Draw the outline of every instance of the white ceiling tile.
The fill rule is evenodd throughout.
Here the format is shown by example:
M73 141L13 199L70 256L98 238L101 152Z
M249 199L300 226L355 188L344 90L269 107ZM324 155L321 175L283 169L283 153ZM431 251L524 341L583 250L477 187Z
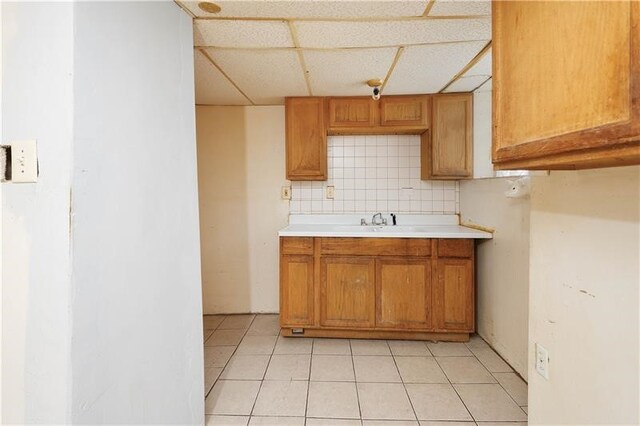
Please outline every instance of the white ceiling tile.
M488 92L492 91L492 79L490 79L481 86L476 89L476 92Z
M430 11L429 16L466 16L491 15L491 2L484 0L436 0Z
M226 20L194 20L194 46L201 46L230 47L242 48L265 47L293 47L293 43L287 23L283 21L260 21Z
M243 50L207 49L207 51L218 65L229 75L243 92L257 104L271 105L284 103L284 96L307 96L308 94L303 72L296 52L292 50Z
M476 19L441 19L397 21L355 22L301 21L295 22L301 47L310 48L331 48L389 46L479 40L489 40L491 36L491 23L490 18L478 18Z
M492 60L491 49L490 47L483 56L457 80L448 87L444 92L462 92L473 91L490 78L492 74Z
M468 70L465 72L464 76L487 76L487 77L492 75L492 52L490 47L482 58Z
M444 92L450 93L453 92L468 92L473 91L485 82L489 77L487 76L463 76L451 84Z
M255 1L221 0L217 1L213 2L221 7L221 12L214 14L204 12L198 6L198 2L182 2L192 13L199 17L288 18L348 18L381 17L419 16L424 12L428 1L424 0L348 1L311 1L307 0L289 1L267 1L263 0Z
M372 90L366 84L367 80L375 78L384 79L394 59L397 49L392 47L382 49L355 49L322 51L316 50L304 51L305 60L309 74L313 94L320 96L368 96Z
M434 93L439 91L485 47L486 41L469 42L422 46L415 46L407 47L397 64L386 86L384 94L393 94Z
M195 87L195 92L196 104L207 105L249 105L250 103L229 81L199 50L194 51Z

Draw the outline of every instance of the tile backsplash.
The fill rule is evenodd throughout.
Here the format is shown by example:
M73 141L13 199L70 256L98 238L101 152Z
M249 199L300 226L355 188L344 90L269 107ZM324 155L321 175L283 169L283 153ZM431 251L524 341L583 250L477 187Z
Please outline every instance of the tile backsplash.
M292 182L292 197L290 203L290 213L315 214L369 213L382 212L438 214L453 214L459 212L459 187L457 181L420 181L420 135L368 135L366 136L328 136L328 181ZM334 186L334 199L326 199L326 186Z

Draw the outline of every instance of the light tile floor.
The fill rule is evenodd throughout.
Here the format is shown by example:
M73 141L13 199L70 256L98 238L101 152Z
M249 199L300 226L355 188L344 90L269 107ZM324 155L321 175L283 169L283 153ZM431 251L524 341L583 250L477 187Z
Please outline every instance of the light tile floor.
M277 315L216 315L204 317L205 401L206 425L341 426L456 426L525 425L527 421L527 385L480 337L474 336L468 343L294 338L281 337Z

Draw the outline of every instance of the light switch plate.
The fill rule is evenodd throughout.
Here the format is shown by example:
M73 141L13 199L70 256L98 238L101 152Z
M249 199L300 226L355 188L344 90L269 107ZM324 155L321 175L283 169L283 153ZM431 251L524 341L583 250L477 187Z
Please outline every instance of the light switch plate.
M10 142L11 150L11 181L14 183L33 183L37 182L38 174L38 166L36 140L25 140L23 141L14 141Z
M283 186L282 188L281 186L281 198L284 200L290 200L291 198L291 187L287 186Z

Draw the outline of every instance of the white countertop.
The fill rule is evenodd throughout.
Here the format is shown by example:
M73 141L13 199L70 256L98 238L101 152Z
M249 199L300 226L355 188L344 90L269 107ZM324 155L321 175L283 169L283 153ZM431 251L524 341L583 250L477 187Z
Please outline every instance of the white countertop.
M279 236L302 237L365 237L388 238L460 238L489 239L493 237L491 233L459 225L459 217L455 215L401 215L397 216L397 226L391 225L392 221L390 216L384 215L390 225L385 226L359 225L361 217L365 217L369 223L372 215L290 215L289 226L279 231Z

